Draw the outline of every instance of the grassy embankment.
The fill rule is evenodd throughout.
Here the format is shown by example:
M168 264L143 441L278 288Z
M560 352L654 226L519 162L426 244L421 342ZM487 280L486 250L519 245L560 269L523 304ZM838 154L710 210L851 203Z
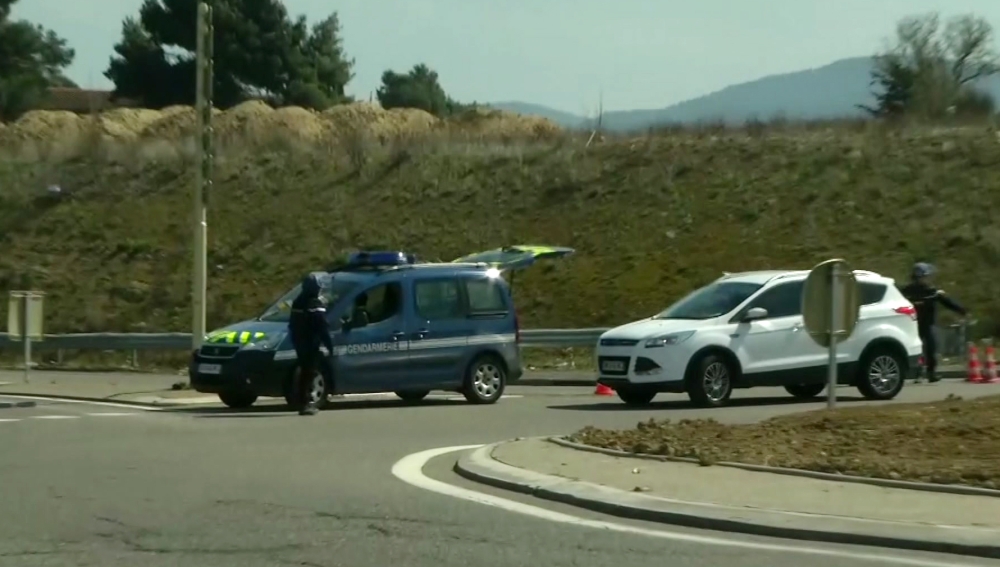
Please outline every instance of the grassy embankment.
M536 120L520 123L509 117L472 117L441 124L415 114L372 112L349 124L296 114L245 110L220 114L217 179L209 214L209 326L215 327L253 315L301 276L348 249L394 247L441 260L513 242L567 245L579 250L573 258L528 269L515 283L522 323L526 328L609 326L654 313L693 288L729 271L769 268L805 268L831 256L842 256L858 267L901 277L915 259L929 259L941 269L941 285L973 309L985 328L1000 318L1000 225L993 220L1000 204L1000 143L990 128L889 128L872 124L789 125L728 130L705 128L598 140L591 144ZM67 125L49 118L48 130L34 134L16 124L0 128L0 289L31 287L46 291L48 332L183 331L189 329L191 185L190 114L145 116L143 127L115 128L87 117ZM566 353L546 353L537 363L564 359ZM176 356L143 358L176 365ZM574 355L576 364L589 364L585 351ZM49 195L48 185L60 185L61 196Z

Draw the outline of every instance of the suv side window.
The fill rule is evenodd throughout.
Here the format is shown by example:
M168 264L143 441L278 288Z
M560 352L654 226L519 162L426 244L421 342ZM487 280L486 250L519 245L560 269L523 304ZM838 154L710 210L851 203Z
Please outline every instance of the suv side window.
M465 278L463 281L468 299L469 310L471 314L481 315L492 314L505 314L508 310L504 296L503 289L495 278Z
M459 283L456 279L431 279L415 281L415 308L417 313L421 318L429 321L455 319L465 317Z
M750 303L748 308L761 307L768 311L768 319L801 315L801 306L804 281L796 281L777 285L767 290Z
M858 282L859 294L859 303L862 305L872 305L881 302L886 294L887 290L887 285L868 282Z
M379 285L369 289L356 296L353 301L357 301L358 297L365 296L365 302L360 305L353 303L348 308L348 313L353 321L360 308L367 316L368 325L373 325L393 318L401 314L403 293L402 286L394 282Z

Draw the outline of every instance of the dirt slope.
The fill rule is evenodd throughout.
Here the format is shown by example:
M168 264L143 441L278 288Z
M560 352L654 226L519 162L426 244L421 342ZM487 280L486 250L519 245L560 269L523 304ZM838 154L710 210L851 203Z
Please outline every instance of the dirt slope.
M656 312L692 288L728 271L769 268L805 268L830 256L842 256L861 267L900 277L916 258L927 258L941 267L943 287L975 309L980 319L1000 319L1000 225L994 220L1000 205L1000 143L986 130L928 130L895 132L830 129L807 132L684 134L601 142L584 150L581 140L554 140L551 129L537 135L548 140L527 145L410 141L408 146L372 153L363 172L325 146L314 150L288 147L220 157L210 216L210 327L251 316L308 270L318 268L337 254L355 247L394 247L444 259L508 243L572 245L579 253L570 260L530 270L516 282L520 314L527 327L609 326ZM23 156L0 161L0 288L32 287L48 292L47 320L51 332L188 330L192 167L175 155L161 155L136 142L117 152L32 162ZM130 121L177 132L182 109L151 116L133 112ZM264 110L271 125L294 121L301 113ZM228 132L252 131L236 119L224 122ZM0 135L27 137L14 124L0 130ZM45 188L55 183L63 189L61 198L51 197ZM51 130L68 121L34 119Z

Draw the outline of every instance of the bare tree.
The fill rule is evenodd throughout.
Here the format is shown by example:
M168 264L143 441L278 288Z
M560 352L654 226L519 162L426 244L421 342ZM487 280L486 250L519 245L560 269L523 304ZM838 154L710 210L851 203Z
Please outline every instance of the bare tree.
M861 107L877 116L917 116L925 118L935 118L954 113L990 113L993 109L993 102L987 94L976 89L977 82L1000 71L992 26L982 18L974 15L959 16L949 20L942 29L938 15L933 13L905 18L897 24L895 42L874 56L871 84L876 101L874 107Z

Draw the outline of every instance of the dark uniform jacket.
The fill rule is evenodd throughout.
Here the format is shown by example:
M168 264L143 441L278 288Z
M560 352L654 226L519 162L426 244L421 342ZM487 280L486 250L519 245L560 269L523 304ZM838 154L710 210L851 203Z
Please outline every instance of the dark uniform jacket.
M949 297L945 295L944 291L924 283L912 282L901 289L902 294L913 304L916 310L918 326L923 331L931 328L936 324L937 307L939 303L950 310L963 315L967 315L967 310Z
M300 293L292 303L289 324L289 332L293 345L300 360L309 359L318 355L320 346L325 346L332 355L333 346L326 314L326 303L320 295L321 286L319 281L315 275L310 275L303 280Z

